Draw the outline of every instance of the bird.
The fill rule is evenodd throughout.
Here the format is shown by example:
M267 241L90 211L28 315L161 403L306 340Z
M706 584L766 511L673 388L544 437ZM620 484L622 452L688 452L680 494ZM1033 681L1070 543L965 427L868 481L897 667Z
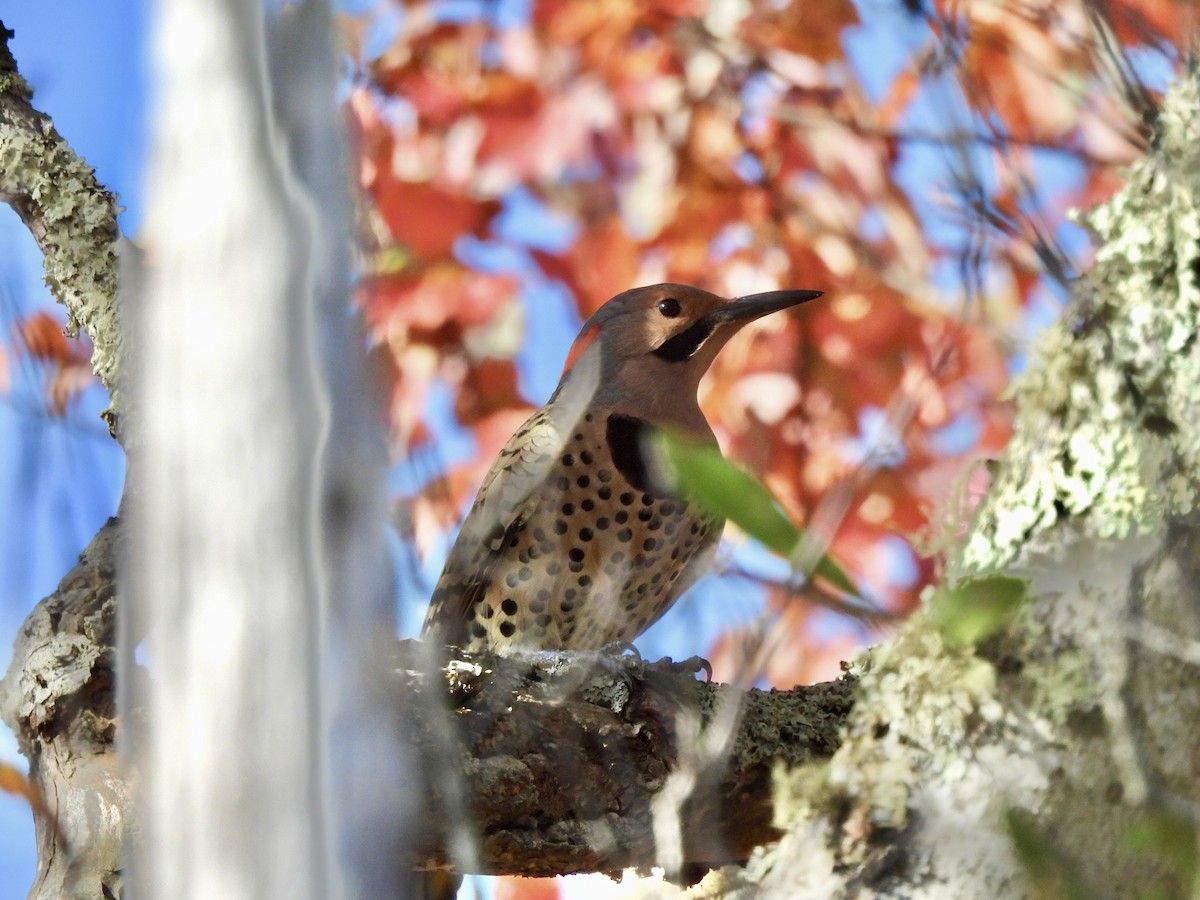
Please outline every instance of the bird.
M631 642L664 614L710 565L725 522L655 482L644 439L652 428L670 428L688 438L715 445L716 439L697 402L697 387L721 348L745 323L822 296L820 290L777 290L729 299L686 284L665 283L625 290L601 306L582 325L553 396L523 424L493 462L455 540L432 595L420 634L429 641L505 655L526 650L592 650Z
M427 610L421 634L428 641L507 656L523 651L597 650L630 642L660 618L710 565L725 522L657 482L646 449L646 436L655 429L670 429L691 440L716 445L715 437L696 400L699 382L725 343L748 322L822 296L816 290L777 290L729 299L689 285L665 283L628 289L607 301L584 323L569 352L561 379L550 400L527 419L494 460L453 544Z
M715 437L697 402L698 384L722 347L747 322L822 296L819 290L779 290L728 299L695 287L666 283L630 289L605 302L583 325L568 354L560 382L548 402L525 421L494 460L454 542L430 602L420 636L428 642L508 656L523 651L598 650L630 642L658 620L709 566L724 522L655 482L644 444L654 428L669 428L692 440L716 445ZM413 872L412 895L430 900L451 900L462 878L450 870Z

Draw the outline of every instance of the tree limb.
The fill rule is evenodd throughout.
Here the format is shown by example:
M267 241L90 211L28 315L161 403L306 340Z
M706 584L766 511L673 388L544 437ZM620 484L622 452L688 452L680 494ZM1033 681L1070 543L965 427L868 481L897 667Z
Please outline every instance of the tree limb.
M31 105L32 90L20 74L7 42L13 35L0 21L0 201L7 203L28 227L42 252L45 282L68 313L68 329L73 335L81 327L93 343L92 367L110 393L111 405L102 414L114 436L119 432L118 414L121 410L120 379L124 339L116 307L117 283L117 258L114 245L119 235L116 198L96 180L94 171L57 132L50 119Z
M30 779L42 796L54 820L34 812L39 865L30 898L94 898L119 896L121 884L121 857L130 793L116 753L115 668L117 519L109 519L53 593L34 608L17 637L9 670L0 681L0 717L12 728L30 765Z
M691 666L621 657L562 654L536 661L454 653L447 668L430 669L418 642L401 641L399 647L396 689L418 737L434 794L425 805L436 837L464 819L442 793L448 777L461 777L479 845L482 872L536 876L642 868L675 862L677 869L712 866L745 859L753 848L774 839L772 774L776 766L796 767L829 758L839 745L838 732L852 704L854 678L786 691L740 691L730 686L695 681ZM455 767L442 765L446 751L438 737L447 708L452 709ZM434 867L449 863L437 839L419 848L420 862ZM679 847L663 846L663 827L673 828L677 819Z

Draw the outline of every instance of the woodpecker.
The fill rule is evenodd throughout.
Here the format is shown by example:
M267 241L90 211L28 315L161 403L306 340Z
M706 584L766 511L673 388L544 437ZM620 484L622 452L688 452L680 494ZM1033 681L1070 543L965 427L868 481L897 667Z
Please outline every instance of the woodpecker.
M716 444L713 433L697 404L698 383L728 339L749 321L819 297L820 291L780 290L729 299L683 284L660 284L628 290L610 299L585 322L570 351L560 383L549 401L523 424L494 461L463 524L433 594L421 636L440 643L503 654L521 650L592 650L634 639L658 619L708 567L725 522L652 483L642 441L648 429L665 426L696 440Z

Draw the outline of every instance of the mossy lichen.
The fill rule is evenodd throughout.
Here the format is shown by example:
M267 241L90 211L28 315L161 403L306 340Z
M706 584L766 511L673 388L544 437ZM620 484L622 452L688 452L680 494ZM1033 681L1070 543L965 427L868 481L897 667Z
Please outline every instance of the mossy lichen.
M1200 292L1200 86L1194 76L1181 80L1166 98L1155 131L1156 151L1128 168L1125 188L1085 218L1099 244L1094 269L1079 282L1063 318L1045 334L1027 373L1015 383L1018 411L1013 437L989 495L978 512L974 529L953 563L952 572L995 571L1051 535L1050 525L1070 516L1088 537L1117 538L1150 530L1165 517L1195 507L1200 446L1189 440L1187 426L1200 409L1200 343L1196 339Z
M118 374L120 370L123 341L116 308L117 284L116 240L118 236L116 199L96 181L94 170L67 145L48 119L28 105L33 92L17 72L13 59L5 46L0 53L0 195L17 210L32 232L43 253L44 281L67 312L69 333L76 334L81 328L93 342L92 366L112 397L112 407L105 413L111 424L112 411L119 406Z

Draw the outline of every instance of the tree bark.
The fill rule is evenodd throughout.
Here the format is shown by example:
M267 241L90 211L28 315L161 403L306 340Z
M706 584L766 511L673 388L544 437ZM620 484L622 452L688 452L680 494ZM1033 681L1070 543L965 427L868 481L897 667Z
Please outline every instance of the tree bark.
M693 665L590 654L544 654L528 660L453 652L448 667L429 668L429 648L411 640L399 643L394 701L417 737L430 791L423 803L429 840L417 846L412 863L433 867L451 863L445 835L467 820L479 850L477 872L534 876L670 866L674 874L745 859L753 848L779 836L773 824L772 783L777 767L803 766L827 759L837 747L839 730L852 703L853 677L785 692L752 690L695 681ZM457 784L465 787L465 809L444 791Z
M54 592L37 606L16 638L10 667L0 684L0 714L17 736L19 747L30 763L30 781L40 794L50 815L35 814L38 866L30 898L109 898L119 896L123 885L121 851L129 819L131 792L116 751L117 717L115 695L117 601L115 580L119 535L115 519L104 526Z

